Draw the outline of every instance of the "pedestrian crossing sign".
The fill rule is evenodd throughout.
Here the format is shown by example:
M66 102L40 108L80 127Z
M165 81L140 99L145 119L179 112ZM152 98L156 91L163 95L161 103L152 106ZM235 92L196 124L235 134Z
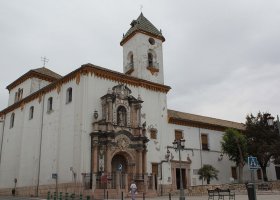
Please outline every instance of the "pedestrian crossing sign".
M250 170L259 169L260 168L259 165L257 158L255 157L250 156L249 158L248 156L248 165Z

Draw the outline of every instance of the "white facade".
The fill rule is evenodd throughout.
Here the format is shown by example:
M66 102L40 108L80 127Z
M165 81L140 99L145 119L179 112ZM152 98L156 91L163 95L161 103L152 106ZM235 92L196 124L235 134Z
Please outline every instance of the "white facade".
M3 121L0 121L0 188L14 188L14 180L17 179L17 187L48 185L56 184L51 174L58 174L58 183L70 183L74 181L82 182L82 174L91 172L92 155L91 150L91 133L93 132L94 112L100 113L96 120L102 120L101 115L102 111L101 98L116 85L125 84L131 91L131 96L142 98L141 123L145 123L148 137L146 163L144 171L148 173L154 173L153 165L157 166L158 180L160 184L167 185L174 184L176 167L176 163L179 159L178 154L171 147L175 137L175 131L179 130L186 141L185 145L189 150L182 152L182 160L186 166L186 174L188 186L202 185L202 181L198 179L197 171L205 164L210 164L219 170L218 180L211 183L228 183L232 175L231 167L236 165L225 156L220 160L221 149L220 144L224 132L215 128L216 124L208 125L208 129L201 125L179 125L169 121L170 116L167 107L166 94L170 88L164 85L162 45L162 40L144 33L138 32L123 44L123 53L124 73L128 72L127 67L131 61L129 54L133 53L133 65L134 69L129 76L93 66L89 67L82 67L57 80L54 84L50 85L51 82L34 77L25 80L11 89L7 108L0 113ZM153 53L153 59L157 63L158 71L147 70L148 56L149 51ZM208 149L203 151L201 134L207 135ZM24 90L20 102L15 102L15 94L19 88ZM268 171L268 179L276 180L275 170ZM71 102L67 97L67 92L71 88ZM156 130L156 138L152 137L152 130ZM245 167L245 179L250 179ZM170 150L171 156L167 159L167 150ZM150 38L154 39L155 43L151 45ZM11 123L12 115L14 115L13 123ZM50 97L52 109L50 109ZM34 109L31 114L31 107ZM223 128L227 128L227 124ZM271 165L271 169L275 166Z

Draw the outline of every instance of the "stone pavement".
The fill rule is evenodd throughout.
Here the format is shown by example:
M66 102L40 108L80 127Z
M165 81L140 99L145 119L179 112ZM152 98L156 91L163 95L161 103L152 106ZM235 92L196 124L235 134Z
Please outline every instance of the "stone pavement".
M257 200L280 200L280 194L257 194ZM0 195L0 200L46 200L44 199L35 198L19 197L1 197ZM186 200L208 200L208 196L186 196ZM145 198L145 200L169 200L169 197L167 196L163 196L161 197L149 198ZM248 200L248 196L244 194L242 195L237 195L235 196L235 200ZM173 196L172 195L171 200L177 200L180 198L177 196ZM142 198L138 198L135 200L142 200ZM224 200L228 200L228 197L225 197ZM125 200L130 200L130 198L126 198ZM117 200L115 199L108 199L111 200ZM218 200L218 198L214 198L217 200Z

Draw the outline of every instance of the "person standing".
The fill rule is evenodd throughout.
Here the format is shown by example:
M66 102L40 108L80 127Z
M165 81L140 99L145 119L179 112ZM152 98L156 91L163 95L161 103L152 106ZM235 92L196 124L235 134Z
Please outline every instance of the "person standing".
M137 187L134 181L133 181L130 186L131 196L132 200L135 200L135 196L137 189Z

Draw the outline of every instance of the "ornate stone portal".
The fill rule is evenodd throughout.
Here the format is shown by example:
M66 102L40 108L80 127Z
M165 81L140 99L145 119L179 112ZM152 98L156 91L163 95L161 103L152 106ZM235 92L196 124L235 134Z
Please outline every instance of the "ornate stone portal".
M108 90L107 94L101 97L102 112L100 119L96 112L94 116L93 131L91 134L91 169L92 173L101 173L99 172L111 173L119 171L126 173L141 174L146 173L146 150L147 152L146 144L149 140L146 136L145 122L142 126L141 119L141 105L143 102L140 97L136 98L131 95L131 91L127 86L120 84Z

